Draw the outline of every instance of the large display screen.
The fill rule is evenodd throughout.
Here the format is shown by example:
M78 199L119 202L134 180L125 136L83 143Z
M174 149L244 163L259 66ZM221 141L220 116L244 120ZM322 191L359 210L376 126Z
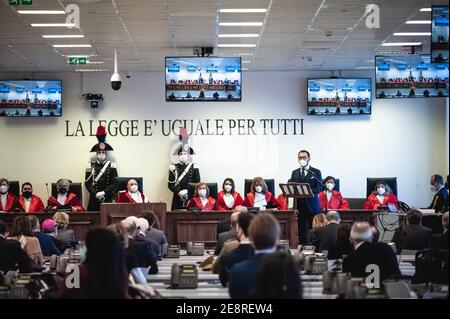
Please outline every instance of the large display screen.
M430 55L407 55L403 56L375 56L376 70L376 98L384 99L387 98L404 98L427 97L448 97L449 90L448 85L448 63L430 63Z
M35 117L58 116L62 116L62 85L61 80L0 80L0 116L13 117Z
M309 115L340 115L371 114L371 94L372 90L370 78L327 78L322 79L308 79L307 86L307 106Z
M165 61L166 83L166 101L241 101L242 80L241 65L241 57L166 57Z
M432 31L431 54L431 59L433 63L449 63L449 6L432 6Z

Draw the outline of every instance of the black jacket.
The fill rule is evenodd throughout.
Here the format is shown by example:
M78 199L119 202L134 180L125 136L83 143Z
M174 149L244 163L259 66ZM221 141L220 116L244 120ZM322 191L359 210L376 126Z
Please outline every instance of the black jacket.
M396 243L397 252L402 252L400 251L404 249L413 250L419 250L424 249L429 247L430 242L433 232L431 229L418 225L409 225L396 229L392 241Z
M322 179L321 170L317 169L310 166L310 167L305 177L301 175L301 168L296 169L292 172L291 177L288 182L305 183L309 184L314 195L312 198L306 199L306 204L308 209L311 214L316 214L320 211L320 207L319 203L318 194L322 189L321 183ZM297 203L297 207L300 207L298 201Z
M231 270L234 265L240 262L247 260L254 255L254 251L250 243L246 244L240 244L237 248L221 257L220 262L219 278L222 286L226 287L229 279L229 275Z
M449 250L449 233L447 230L445 233L441 234L434 235L431 240L430 244L430 248L433 249L438 249Z
M331 246L335 244L337 239L337 230L339 226L339 224L335 223L330 223L317 229L316 230L314 238L315 244L317 246L316 250L317 252L321 252L324 250L329 250Z
M215 249L214 255L219 255L226 241L232 239L237 239L237 234L235 230L233 229L219 234L218 237L218 241L217 245Z
M348 239L344 241L339 241L335 244L331 246L328 252L327 257L329 260L335 260L343 258L343 256L346 256L353 252L353 246Z
M32 272L33 264L32 260L28 256L26 252L21 248L19 241L13 240L7 240L0 236L0 271L3 271L5 273L12 270L13 271L19 269L20 272L27 273Z
M378 265L380 270L380 280L382 281L392 275L400 275L400 271L396 255L393 249L388 245L384 243L375 243L365 242L343 260L343 272L350 272L353 277L365 277L369 275L366 271L366 266L373 264Z
M129 239L129 244L127 249L127 253L133 255L136 263L135 267L149 267L149 274L154 274L158 273L157 256L152 248L151 243L145 240L139 240Z
M449 194L447 188L443 187L435 194L431 203L429 207L427 208L431 209L435 209L435 211L439 212L443 212L449 209L448 204L448 198Z
M186 168L186 164L179 163L174 165L176 169L172 170L169 170L168 187L173 193L172 205L171 208L172 210L185 208L187 207L183 207L183 203L180 198L178 194L181 190L186 189L187 191L189 183L196 183L200 182L200 176L199 169L192 165L187 173L179 183L176 183L176 176L180 177L183 173Z

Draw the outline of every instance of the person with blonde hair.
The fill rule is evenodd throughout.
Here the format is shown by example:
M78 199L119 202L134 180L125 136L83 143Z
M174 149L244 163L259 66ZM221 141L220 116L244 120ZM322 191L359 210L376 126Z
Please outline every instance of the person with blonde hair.
M265 181L262 177L255 177L252 182L250 189L250 191L246 196L243 206L259 208L259 209L264 210L267 208L279 208L280 204L272 193L268 191L268 187Z
M312 229L309 230L308 235L308 243L314 246L316 237L317 230L321 227L325 226L327 223L326 215L323 213L319 213L313 217L312 224Z
M203 182L201 182L196 184L194 194L192 198L189 202L188 204L188 208L199 208L202 210L215 210L217 205L217 200L210 196L210 192L209 188L207 184Z
M76 244L76 239L75 234L73 230L67 228L70 222L70 218L68 214L64 212L56 212L53 216L52 218L56 224L56 238L63 242L64 244L68 245L73 248L75 248Z

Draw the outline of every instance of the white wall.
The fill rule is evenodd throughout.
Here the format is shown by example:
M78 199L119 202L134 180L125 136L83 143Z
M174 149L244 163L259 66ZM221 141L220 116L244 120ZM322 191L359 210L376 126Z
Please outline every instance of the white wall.
M252 72L244 74L242 103L165 103L164 98L164 73L135 73L131 79L124 79L121 91L113 91L109 84L110 74L35 74L34 78L63 79L63 118L0 118L1 161L0 174L12 180L31 181L37 194L46 198L45 184L63 176L81 182L89 159L89 149L97 142L95 137L65 137L66 120L70 120L69 133L73 132L79 119L86 128L90 120L139 120L139 137L108 136L107 140L115 149L114 155L120 176L143 176L145 191L152 201L171 201L171 194L166 187L167 169L170 159L170 149L177 140L176 136L164 137L157 126L153 136L143 136L143 120L156 120L183 119L219 119L304 118L304 135L273 135L241 136L231 135L215 136L192 136L191 140L198 154L194 160L200 164L202 180L221 183L225 177L232 176L237 182L238 191L243 191L243 179L259 175L276 178L276 183L286 181L297 166L297 153L302 147L311 151L312 165L321 169L323 176L332 175L341 178L341 190L346 197L365 197L365 181L367 176L398 176L399 198L411 205L428 206L432 196L429 190L429 176L436 172L446 175L448 171L448 98L409 99L390 101L373 99L372 116L315 117L306 115L306 77L330 76L329 72ZM102 93L105 99L98 110L92 110L80 96L87 92ZM0 74L2 78L22 78L21 74ZM344 73L343 75L372 76L373 72L363 73Z

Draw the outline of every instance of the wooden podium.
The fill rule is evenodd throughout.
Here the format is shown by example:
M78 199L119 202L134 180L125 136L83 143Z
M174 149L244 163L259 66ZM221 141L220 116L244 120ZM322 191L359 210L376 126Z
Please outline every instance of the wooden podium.
M165 231L166 227L166 219L167 203L144 203L140 204L122 203L102 203L100 209L100 222L102 226L107 226L114 223L119 222L125 218L129 216L135 216L142 212L150 210L154 212L159 219L160 223L160 229Z

